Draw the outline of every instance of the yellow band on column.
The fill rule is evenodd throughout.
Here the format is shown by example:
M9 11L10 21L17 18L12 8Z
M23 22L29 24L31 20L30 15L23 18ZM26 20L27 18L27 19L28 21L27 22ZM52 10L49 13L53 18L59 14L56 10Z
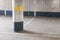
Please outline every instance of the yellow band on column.
M15 6L14 9L16 11L22 11L23 10L23 6Z

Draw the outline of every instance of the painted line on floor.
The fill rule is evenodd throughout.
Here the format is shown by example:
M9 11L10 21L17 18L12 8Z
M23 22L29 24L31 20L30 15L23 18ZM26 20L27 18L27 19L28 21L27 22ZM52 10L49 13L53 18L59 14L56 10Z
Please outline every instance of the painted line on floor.
M25 24L24 23L24 28L26 26L35 19L34 17Z

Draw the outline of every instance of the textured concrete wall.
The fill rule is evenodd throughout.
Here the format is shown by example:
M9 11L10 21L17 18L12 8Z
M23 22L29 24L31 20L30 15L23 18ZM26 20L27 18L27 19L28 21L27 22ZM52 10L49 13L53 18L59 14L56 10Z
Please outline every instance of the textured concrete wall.
M6 10L11 10L12 8L12 0L4 0L4 6Z
M24 10L24 11L28 11L29 9L29 4L28 0L23 0Z
M0 0L0 10L4 10L4 0Z
M58 11L56 12L60 11L60 0L53 0L52 5L52 11Z
M37 11L37 9L34 3L34 0L24 0L24 4L23 2L24 7L24 11L34 11L36 9Z
M60 5L59 0L36 0L36 2L33 1L35 0L24 0L24 5L25 9L23 10L28 11L28 10L31 11L45 11L52 12L56 12L60 11L60 6L59 8Z
M23 4L24 6L24 11L54 11L52 12L57 11L57 12L60 11L60 2L59 4L60 1L58 0L36 0L36 3L34 3L34 0L24 0ZM11 10L12 8L12 0L7 1L9 0L0 0L0 10L2 10L6 9L7 10Z
M0 0L0 10L11 10L12 8L12 0Z

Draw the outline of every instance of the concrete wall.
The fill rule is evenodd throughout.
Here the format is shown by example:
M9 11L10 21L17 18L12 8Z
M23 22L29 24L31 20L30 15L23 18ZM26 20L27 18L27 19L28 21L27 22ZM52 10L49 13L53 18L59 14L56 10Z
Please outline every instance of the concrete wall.
M56 11L60 11L60 6L59 8L60 5L59 0L36 0L36 3L34 3L34 0L24 0L24 5L23 3L24 7L24 10L27 11L54 11L52 10ZM3 9L7 10L11 10L12 8L12 0L7 1L9 0L0 0L0 10L5 10Z
M12 15L12 0L0 0L0 15Z
M45 11L52 12L56 12L60 11L60 6L59 8L60 5L59 0L36 0L36 4L34 1L35 0L24 0L24 5L25 9L23 10L28 11L28 10L31 11Z
M24 5L23 3L24 7L24 16L28 16L26 15L31 16L35 16L33 15L40 16L60 16L60 0L24 0ZM35 12L36 12L36 13L35 14Z
M28 0L24 0L23 3L24 7L24 11L28 11L30 9L28 8L29 6Z
M28 11L26 12L28 13L25 12L28 16L29 14L27 14L30 13L31 16L31 12L33 16L34 15L34 11L43 12L60 12L60 0L36 0L36 2L33 0L23 0L24 10L24 11ZM4 10L8 11L6 12L8 15L12 14L12 0L0 0L0 10ZM0 14L5 12L2 11L0 11Z
M4 4L5 10L12 10L12 0L4 0Z
M35 7L34 0L24 0L24 5L23 3L24 7L24 11L34 11L35 9ZM36 10L37 10L37 9L36 8Z
M0 0L0 10L11 10L12 8L12 0Z
M0 0L0 10L4 10L4 0Z

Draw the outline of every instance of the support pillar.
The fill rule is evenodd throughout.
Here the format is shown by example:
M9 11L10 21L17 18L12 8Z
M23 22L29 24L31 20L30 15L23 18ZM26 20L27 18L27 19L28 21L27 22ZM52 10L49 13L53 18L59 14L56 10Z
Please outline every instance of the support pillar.
M23 0L14 0L14 30L15 32L19 32L23 30Z

